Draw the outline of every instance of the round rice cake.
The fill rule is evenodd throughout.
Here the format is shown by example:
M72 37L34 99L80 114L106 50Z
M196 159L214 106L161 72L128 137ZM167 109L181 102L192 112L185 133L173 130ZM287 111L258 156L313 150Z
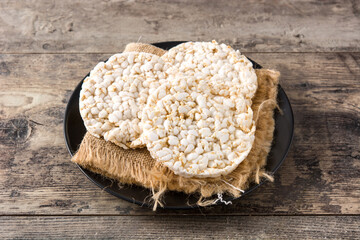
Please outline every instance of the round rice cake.
M86 128L88 132L97 137L103 137L106 141L110 141L126 149L140 136L142 130L139 126L141 118L141 113L146 103L148 96L166 80L166 76L165 72L168 65L158 56L148 53L128 52L112 55L106 63L102 62L98 63L95 68L91 71L89 76L84 80L80 94L80 112ZM138 147L133 145L131 147Z
M145 143L153 158L171 169L176 174L186 177L216 177L222 175L226 175L232 171L246 158L252 147L255 133L255 124L253 120L253 113L251 107L247 105L244 96L236 92L225 92L221 95L216 94L218 86L209 83L205 80L200 80L193 76L174 75L169 75L169 81L163 85L149 96L148 101L142 113L142 123L143 133L140 140Z
M169 72L173 71L175 73L181 72L199 79L202 78L208 81L208 84L219 87L213 90L219 93L226 91L236 91L244 96L247 101L251 101L257 89L257 77L252 63L243 55L237 50L235 50L228 45L223 44L219 44L215 41L210 42L188 42L180 44L172 48L161 57L166 61L172 64L172 66L169 70Z

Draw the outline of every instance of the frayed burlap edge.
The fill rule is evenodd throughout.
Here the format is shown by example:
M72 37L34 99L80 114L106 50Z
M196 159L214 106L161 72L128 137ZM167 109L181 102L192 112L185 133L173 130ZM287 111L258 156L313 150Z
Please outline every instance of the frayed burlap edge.
M265 69L255 70L258 78L258 89L254 98L252 107L254 112L254 118L257 126L254 144L247 158L229 175L216 178L187 178L176 175L166 167L152 159L149 152L145 149L130 149L126 150L119 147L114 144L95 137L88 133L85 136L77 152L72 159L72 161L87 169L112 179L116 179L119 183L126 184L135 184L148 188L152 190L152 198L154 202L154 211L161 203L161 198L166 191L181 191L188 194L198 192L201 196L197 204L203 206L212 204L219 199L206 199L215 194L227 193L235 197L241 196L241 190L246 189L251 182L259 183L262 177L266 178L272 181L272 177L265 172L264 168L267 156L270 150L273 137L274 125L273 111L277 105L276 101L279 72ZM151 48L158 51L156 47L147 44L146 52L155 53ZM131 48L125 47L131 51L136 51L134 44Z

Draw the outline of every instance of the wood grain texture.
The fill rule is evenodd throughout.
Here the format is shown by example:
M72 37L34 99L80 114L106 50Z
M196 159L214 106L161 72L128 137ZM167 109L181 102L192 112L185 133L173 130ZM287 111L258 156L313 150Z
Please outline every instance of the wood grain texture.
M0 53L7 53L90 52L94 53L115 52L123 48L126 43L136 41L141 37L144 42L153 42L175 40L196 40L209 41L213 39L230 44L244 51L263 52L283 52L304 51L308 52L329 51L360 51L360 4L357 0L293 1L243 1L231 0L227 1L207 0L196 1L186 0L180 1L126 0L90 1L70 0L57 1L37 0L2 0L0 4Z
M184 211L171 211L172 214L196 214L263 215L286 214L292 215L311 214L360 214L360 150L360 93L360 53L252 53L247 55L267 68L274 68L282 73L281 84L290 98L295 116L295 136L292 148L286 161L275 176L275 183L268 183L251 194L229 206L220 206L207 209ZM70 157L66 150L62 132L62 124L65 105L72 91L77 84L97 62L107 58L110 54L2 54L0 60L0 215L22 214L29 215L38 214L67 215L71 214L148 215L154 214L151 210L143 208L116 198L101 190L90 182L70 161ZM160 210L157 214L169 214L169 211Z
M124 239L357 239L360 234L359 224L360 220L360 216L319 217L303 216L302 217L272 216L264 217L204 216L191 217L189 216L179 216L175 217L167 216L163 217L155 216L149 216L87 217L0 217L0 234L3 239Z
M359 239L360 233L360 3L355 0L293 0L254 1L180 0L108 0L104 1L88 0L1 0L0 6L0 239L188 239ZM140 37L143 43L177 40L209 41L213 39L230 44L267 68L274 68L281 72L281 84L291 101L295 117L295 136L289 155L275 176L275 182L265 184L246 197L233 201L232 205L182 211L152 211L113 197L90 182L70 161L63 137L63 117L66 104L75 86L97 63L122 50L127 42L136 42Z

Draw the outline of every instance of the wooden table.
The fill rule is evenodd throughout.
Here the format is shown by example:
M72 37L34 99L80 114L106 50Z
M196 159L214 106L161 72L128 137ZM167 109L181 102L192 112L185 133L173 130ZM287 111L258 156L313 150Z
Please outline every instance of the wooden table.
M238 238L249 239L360 238L360 1L321 1L171 1L80 1L74 0L52 1L9 1L0 1L0 238L149 238L165 238L228 239ZM87 179L70 160L63 138L63 119L65 106L74 88L96 63L122 50L128 42L137 41L140 36L142 42L151 42L175 40L215 40L230 44L267 68L277 69L282 73L281 84L290 98L295 116L295 136L291 150L285 162L275 176L275 182L266 184L249 195L228 206L219 206L201 210L171 211L160 210L156 212L118 199L98 188Z

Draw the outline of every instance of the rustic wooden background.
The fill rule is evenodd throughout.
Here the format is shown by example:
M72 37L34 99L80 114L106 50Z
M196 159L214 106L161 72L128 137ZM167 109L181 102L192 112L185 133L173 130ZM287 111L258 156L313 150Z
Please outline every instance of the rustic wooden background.
M78 0L44 1L1 0L0 6L0 238L158 238L176 238L217 239L232 238L255 239L261 238L284 239L324 238L353 239L360 237L360 2L356 0L298 1L273 0L269 1L140 1L134 0L82 1ZM74 88L96 63L123 49L126 43L138 40L141 35L141 42L151 42L175 40L216 40L230 44L267 68L274 68L282 73L281 84L290 98L295 116L295 137L288 157L276 175L275 182L267 184L229 206L218 206L207 209L184 211L152 211L118 199L96 187L71 162L64 143L62 122L66 103Z

